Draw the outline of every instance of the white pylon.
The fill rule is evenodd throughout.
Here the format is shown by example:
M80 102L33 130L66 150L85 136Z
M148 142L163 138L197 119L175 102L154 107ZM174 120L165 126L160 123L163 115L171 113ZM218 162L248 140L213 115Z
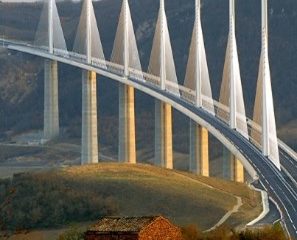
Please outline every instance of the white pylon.
M174 61L170 39L166 16L165 11L165 5L164 0L160 0L160 7L157 21L153 43L148 70L149 73L158 77L160 77L160 89L169 91L174 94L180 96Z
M269 151L270 153L269 146L269 123L268 116L267 95L266 91L267 87L267 84L271 84L267 78L268 78L268 74L270 75L269 63L268 50L268 27L267 6L267 0L265 1L262 0L262 43L263 59L263 63L262 67L264 68L263 73L264 77L263 75L262 98L262 141L263 153L265 156L269 156Z
M86 2L86 51L87 63L91 64L92 54L92 47L91 24L91 1L93 0L85 0Z
M136 40L132 20L128 0L123 0L121 11L118 24L116 35L112 52L111 61L124 66L124 71L123 75L128 76L129 74L129 68L132 68L138 71L140 75L142 70L138 52Z
M52 54L53 54L53 0L48 0L48 37L49 49L49 53Z
M104 68L106 67L105 63L105 59L99 32L96 19L92 2L92 0L84 0L83 2L81 14L79 23L75 39L73 48L73 52L75 52L86 56L86 61L89 65L92 61L92 57L97 59L102 60L102 66L100 66Z
M161 31L160 50L160 86L162 90L165 90L166 86L166 66L165 45L165 32L164 28L165 22L164 24L165 18L165 6L164 0L160 0L160 19Z
M234 0L230 0L229 8L229 21L230 27L229 25L231 38L230 45L230 59L231 57L230 66L230 101L229 99L230 105L230 126L233 130L237 128L237 116L236 87L236 83L234 71L234 44L236 40L235 39L235 9Z
M277 138L275 118L271 82L270 68L269 64L268 47L268 19L267 6L268 8L267 0L262 0L262 45L257 87L256 97L254 109L254 115L253 117L255 122L262 126L262 133L261 138L255 130L252 131L252 138L262 145L262 149L263 155L268 157L279 170L281 169L280 166L278 145Z
M199 42L199 26L201 25L200 8L201 8L200 4L201 4L200 0L196 0L195 3L195 28L196 48L196 59L195 63L196 67L196 104L198 107L202 107L202 88L201 69L201 48Z
M223 77L220 94L220 103L224 105L229 107L230 110L229 113L223 110L219 110L218 115L222 118L227 122L229 122L230 127L237 130L244 136L248 139L248 130L247 126L245 110L241 80L239 63L238 56L236 39L235 32L235 0L229 0L229 32L227 48L226 53Z
M123 0L124 16L124 73L125 77L128 77L129 73L129 41L128 37L129 31L128 18L129 14L128 9L129 8L128 4L128 0Z
M208 68L205 49L204 42L202 27L201 22L201 0L195 0L195 21L194 26L190 48L185 79L184 84L186 87L191 89L196 92L196 96L195 100L197 107L202 107L210 112L214 114L214 109L210 81Z
M53 54L55 49L63 50L67 54L67 49L59 16L55 0L45 0L36 32L35 38L34 40L34 44L43 48L47 48L48 52Z

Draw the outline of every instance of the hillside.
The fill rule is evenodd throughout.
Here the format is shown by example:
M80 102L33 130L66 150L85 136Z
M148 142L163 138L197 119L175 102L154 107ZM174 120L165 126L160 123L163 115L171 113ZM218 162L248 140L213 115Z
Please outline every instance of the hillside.
M11 182L6 180L1 180L0 185L0 219L2 219L2 228L15 229L50 228L64 226L70 223L89 221L94 221L100 216L113 215L135 216L161 214L169 218L178 225L196 224L201 229L208 229L214 225L229 211L237 204L236 197L241 199L243 203L238 212L231 215L225 223L235 226L245 224L261 213L261 202L259 194L252 191L245 185L211 178L198 177L194 175L162 169L147 165L109 164L94 165L78 167L71 167L57 170L45 171L15 175Z

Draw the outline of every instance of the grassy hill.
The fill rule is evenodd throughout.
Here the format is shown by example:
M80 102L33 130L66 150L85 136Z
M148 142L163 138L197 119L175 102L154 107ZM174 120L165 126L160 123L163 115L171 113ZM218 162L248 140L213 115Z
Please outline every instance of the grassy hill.
M169 218L178 225L196 224L201 229L208 229L214 225L229 211L237 204L236 196L242 198L243 206L227 220L227 224L234 226L244 224L258 216L261 211L261 203L260 196L243 184L228 182L212 178L201 177L190 174L162 169L147 165L111 164L102 164L77 167L15 175L12 181L4 180L0 181L0 218L3 222L2 227L12 229L53 228L79 222L92 221L103 215L114 215L135 216L161 214Z

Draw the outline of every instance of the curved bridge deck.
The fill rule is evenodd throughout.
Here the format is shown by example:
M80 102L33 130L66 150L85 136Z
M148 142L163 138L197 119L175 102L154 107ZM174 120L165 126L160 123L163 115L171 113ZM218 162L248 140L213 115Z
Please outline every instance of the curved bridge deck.
M32 45L22 43L2 40L1 42L3 46L9 49L26 53L62 62L79 68L97 72L98 74L129 85L164 102L168 103L181 112L207 129L218 139L237 157L243 162L243 164L255 181L260 181L268 193L277 203L282 213L283 221L292 237L297 237L297 191L296 182L288 177L284 171L280 172L269 159L263 156L261 151L256 146L253 141L248 139L238 132L232 129L223 121L214 114L201 108L197 108L194 104L178 95L168 91L161 90L158 86L158 79L145 73L140 72L130 69L130 74L128 79L123 77L123 67L118 65L100 60L93 59L91 64L86 64L84 57L66 52L58 52L54 54L50 54L45 50L31 46ZM297 162L293 155L288 152L284 145L280 144L281 159L283 168L297 169Z

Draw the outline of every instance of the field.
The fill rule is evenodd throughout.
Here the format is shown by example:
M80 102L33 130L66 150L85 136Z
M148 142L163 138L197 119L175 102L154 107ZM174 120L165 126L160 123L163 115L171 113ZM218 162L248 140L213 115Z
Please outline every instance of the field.
M190 224L194 224L203 230L207 230L213 226L229 211L237 204L237 200L235 196L240 197L243 203L238 212L233 214L227 219L226 224L235 227L241 226L258 216L261 211L261 205L260 196L251 190L245 185L212 178L201 177L181 172L162 169L147 165L112 164L103 163L96 165L64 168L57 170L45 170L24 175L17 175L15 182L21 182L22 189L18 190L24 194L21 198L23 202L35 192L34 187L30 186L31 193L24 193L27 188L26 184L32 184L29 179L32 178L36 184L40 183L46 193L46 197L52 199L48 192L54 192L59 204L62 206L61 201L64 201L61 196L70 193L75 196L79 195L85 198L86 205L90 199L101 199L100 201L110 207L112 205L113 215L128 216L157 215L161 214L168 218L176 224L183 226ZM62 228L70 224L75 224L88 221L94 221L101 215L96 213L88 214L89 219L83 217L64 222L60 225L57 221L53 227L57 229ZM81 202L81 198L74 198L72 203L67 204L75 206L77 201ZM29 215L34 212L31 208L32 212L21 213ZM48 225L48 229L52 228Z

